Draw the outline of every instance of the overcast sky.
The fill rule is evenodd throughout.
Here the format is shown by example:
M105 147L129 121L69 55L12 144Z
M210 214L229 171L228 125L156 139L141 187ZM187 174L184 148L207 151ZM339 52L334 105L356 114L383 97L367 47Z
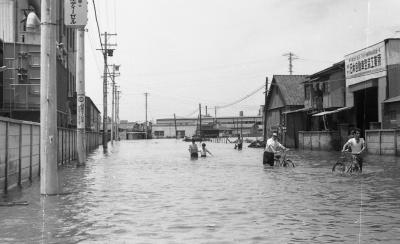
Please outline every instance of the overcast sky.
M148 120L169 117L197 116L198 103L212 108L229 104L253 92L264 84L267 76L271 79L273 74L288 74L288 59L282 55L293 51L299 58L294 63L294 74L311 74L342 60L345 55L387 38L400 36L396 31L400 31L400 0L195 0L95 0L101 31L119 34L109 40L118 44L114 56L109 63L121 64L121 76L116 79L122 93L120 108L120 118L132 121L143 121L145 117L145 92L149 92L148 103ZM100 47L93 9L92 1L89 1L89 14L88 31L86 37L86 92L103 112L102 82L103 62L101 52L94 50ZM264 103L263 89L241 103L222 109L217 109L217 116L239 115L239 111L244 111L244 115L257 115L259 107ZM214 110L209 110L209 114L214 115Z

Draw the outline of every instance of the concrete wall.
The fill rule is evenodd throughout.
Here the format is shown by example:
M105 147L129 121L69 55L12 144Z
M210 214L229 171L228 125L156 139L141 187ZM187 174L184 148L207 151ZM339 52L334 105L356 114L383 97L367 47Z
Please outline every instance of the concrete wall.
M339 146L339 132L337 131L299 131L299 147L300 149L311 150L323 150L327 151L334 150L338 150Z
M40 124L31 122L16 120L0 117L0 193L7 191L9 189L22 184L39 176L40 172ZM71 129L58 128L58 165L68 163L76 159L76 131ZM88 152L96 148L101 142L101 134L97 133L89 132L86 135L86 149Z
M382 130L367 130L365 133L367 148L368 153L382 155L399 155L400 151L400 130L392 130L388 129L386 130Z

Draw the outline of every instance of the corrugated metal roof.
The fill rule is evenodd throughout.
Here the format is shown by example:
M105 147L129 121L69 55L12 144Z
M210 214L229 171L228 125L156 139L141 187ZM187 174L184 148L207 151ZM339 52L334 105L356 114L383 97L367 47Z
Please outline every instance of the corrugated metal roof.
M274 75L271 84L275 83L278 87L285 101L285 105L287 106L294 105L304 105L304 87L303 83L306 79L309 76L305 75Z

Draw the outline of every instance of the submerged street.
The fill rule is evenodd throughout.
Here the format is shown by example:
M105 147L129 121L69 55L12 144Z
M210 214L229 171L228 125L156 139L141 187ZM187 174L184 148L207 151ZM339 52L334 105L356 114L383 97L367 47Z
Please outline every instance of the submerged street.
M335 152L290 151L288 157L295 162L297 168L264 168L262 164L262 150L244 147L242 151L233 150L233 144L207 143L207 148L216 156L189 160L188 143L173 139L160 140L122 141L109 146L109 153L105 155L101 147L90 155L85 167L64 166L60 173L64 195L40 197L38 180L22 190L14 190L1 201L28 201L28 206L0 207L0 243L97 243L283 243L375 243L398 243L400 239L400 207L400 183L398 179L400 168L397 157L366 156L363 175L356 176L333 175L330 169L340 154Z

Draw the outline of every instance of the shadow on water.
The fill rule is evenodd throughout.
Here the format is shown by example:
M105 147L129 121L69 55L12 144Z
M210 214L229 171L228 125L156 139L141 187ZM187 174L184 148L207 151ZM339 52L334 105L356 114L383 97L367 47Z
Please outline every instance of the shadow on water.
M38 180L21 190L17 189L2 197L4 201L27 201L30 205L7 207L0 207L0 243L25 242L64 243L87 242L100 242L193 243L222 242L233 243L294 243L298 242L315 243L337 242L352 243L359 242L378 242L397 243L400 239L399 209L400 197L399 167L398 158L368 155L365 159L363 174L353 176L332 174L331 169L340 154L335 152L289 151L288 157L295 162L296 168L271 167L262 165L262 149L248 148L244 146L242 151L234 150L232 144L207 143L207 147L215 156L191 160L187 149L190 144L177 140L117 141L104 152L102 147L90 154L84 167L62 167L59 172L64 194L48 197L40 197Z

